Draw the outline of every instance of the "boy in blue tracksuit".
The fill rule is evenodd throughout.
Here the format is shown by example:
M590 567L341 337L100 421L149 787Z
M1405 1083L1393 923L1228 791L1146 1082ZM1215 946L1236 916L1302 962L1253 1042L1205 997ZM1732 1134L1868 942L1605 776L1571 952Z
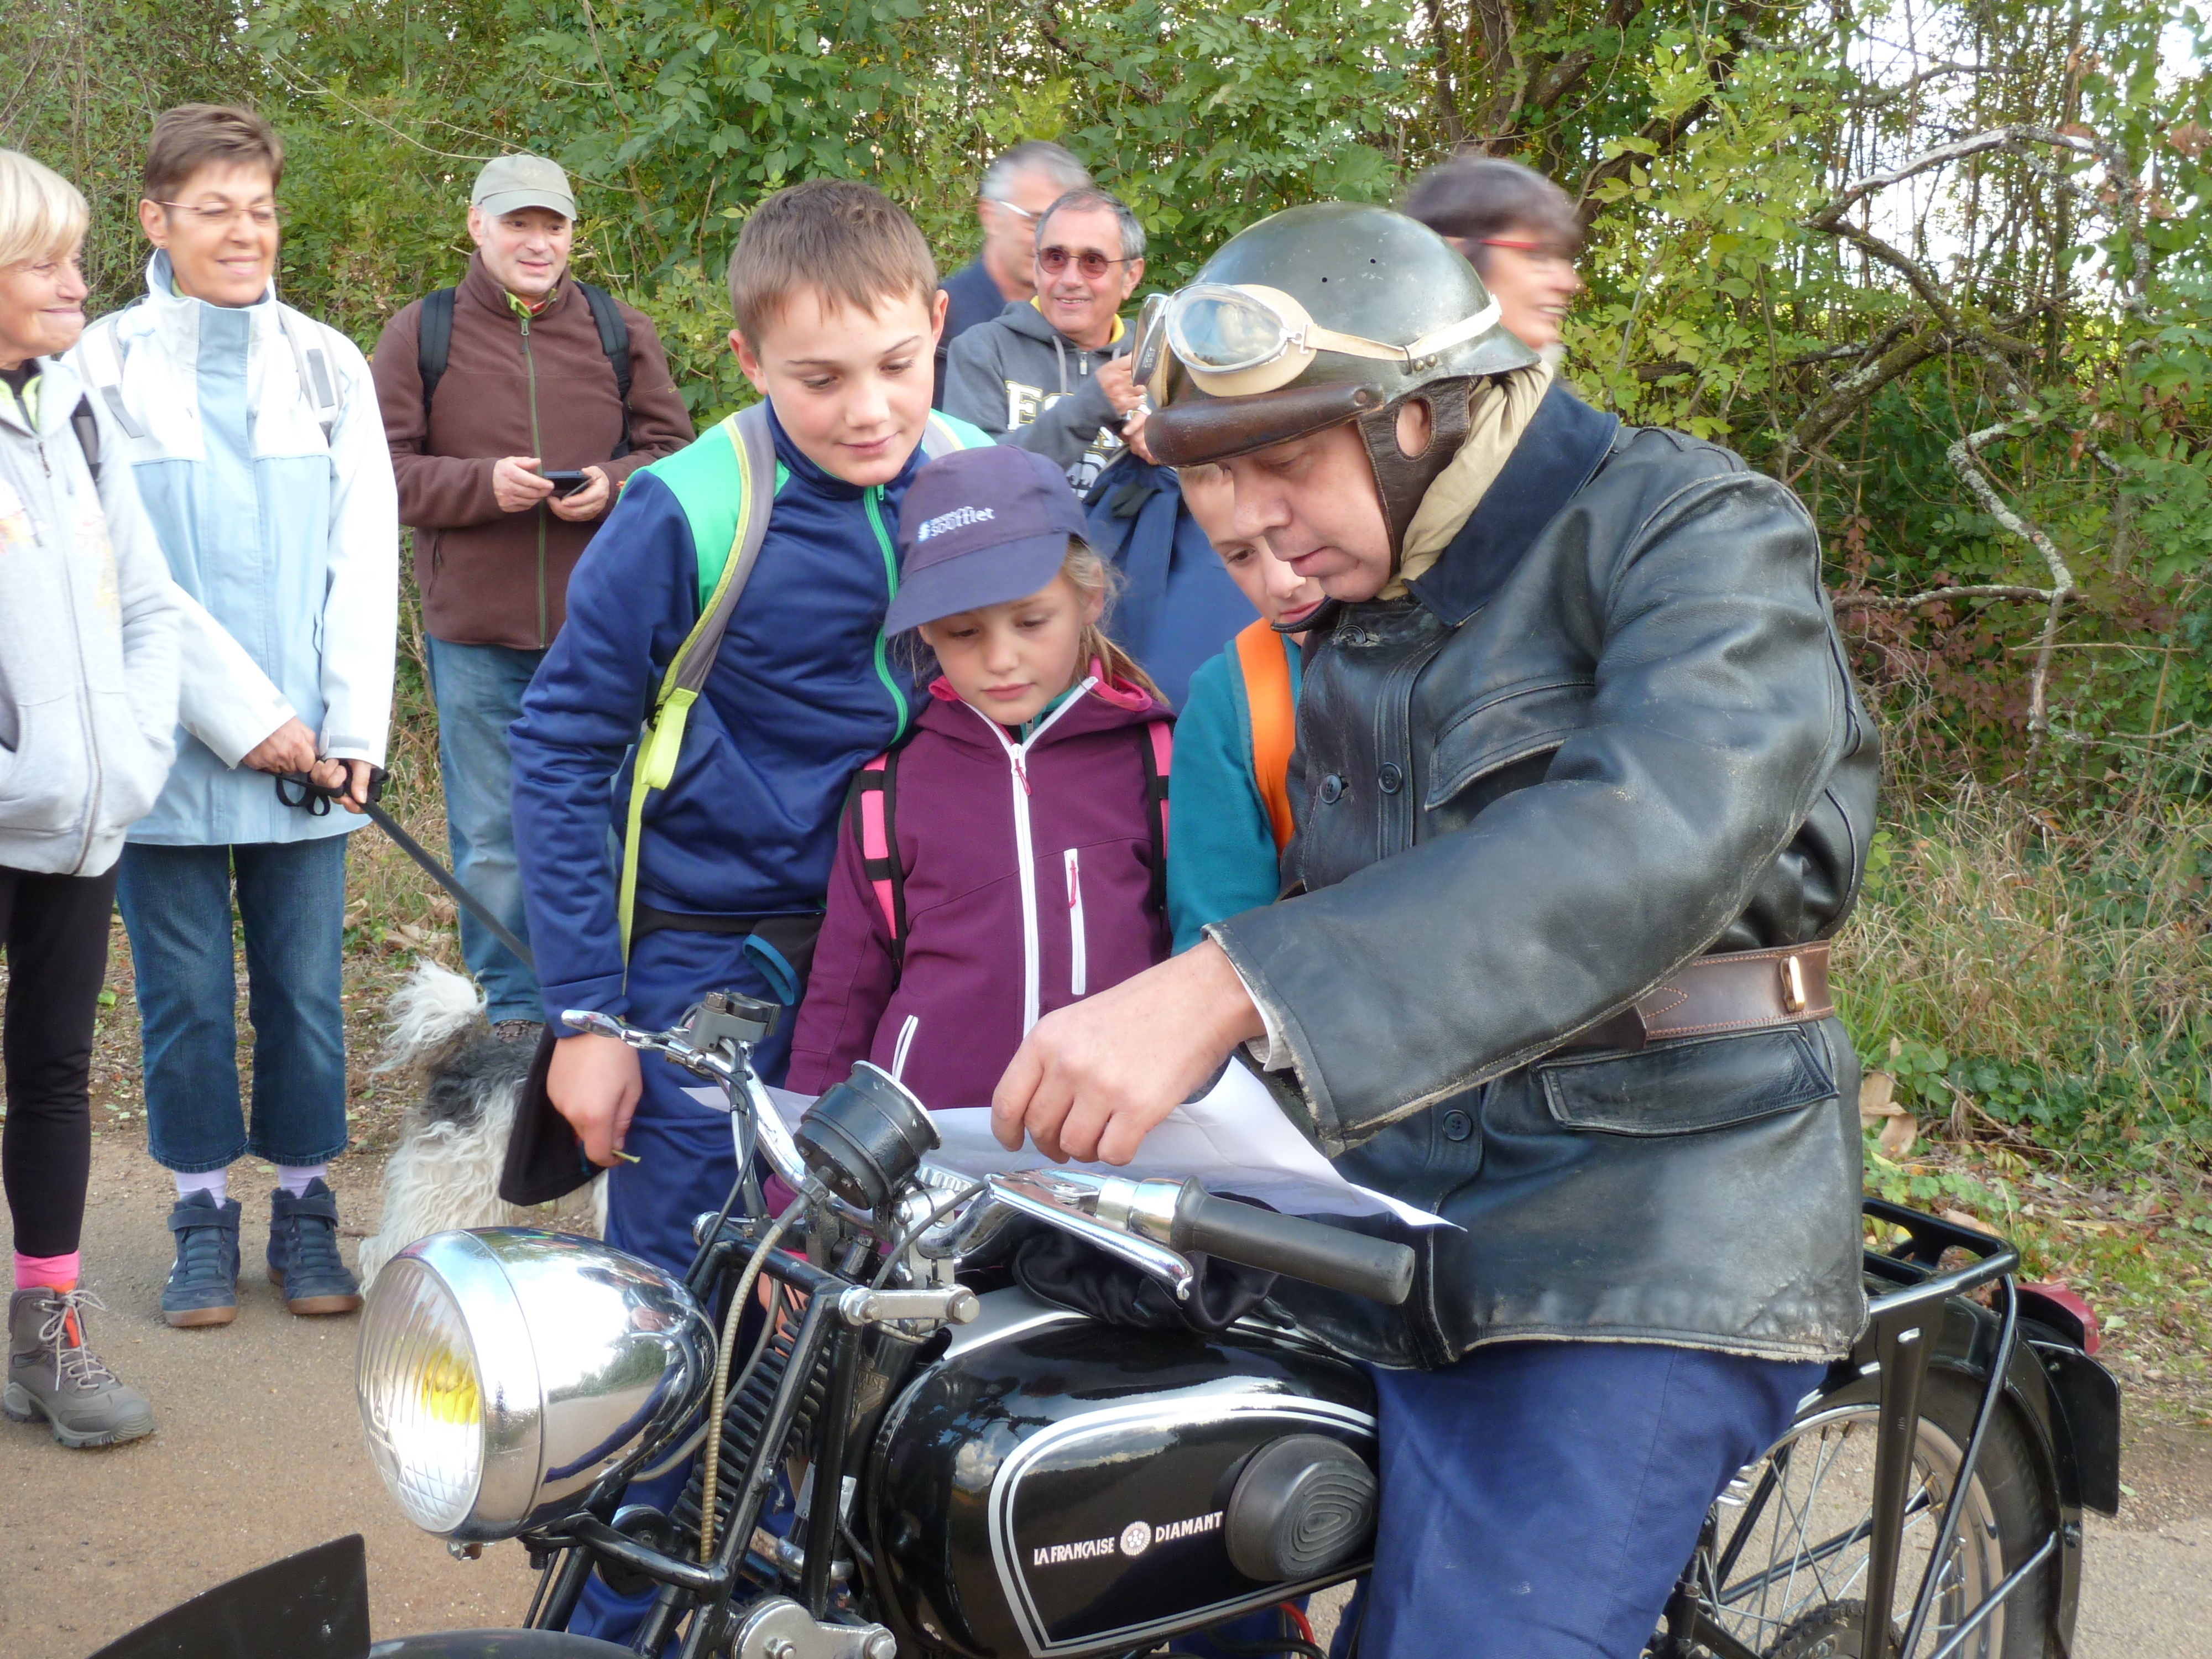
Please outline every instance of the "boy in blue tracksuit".
M632 820L632 749L667 669L706 609L703 595L740 532L737 417L634 476L570 580L568 623L533 679L512 736L515 826L530 931L550 1024L570 1008L599 1011L663 1029L713 989L795 1003L834 856L837 821L852 773L906 730L915 691L910 670L884 646L881 623L899 579L893 534L903 495L930 447L988 445L985 434L930 413L934 346L945 309L927 246L906 215L872 188L819 180L772 195L749 218L729 269L737 359L768 402L776 465L766 534L684 730L672 773L641 800L626 962L621 875L607 848ZM689 1075L614 1041L557 1026L548 1092L595 1163L610 1167L608 1242L678 1272L689 1266L692 1217L719 1207L736 1175L728 1116L688 1098ZM647 1603L616 1598L594 1581L571 1629L620 1639ZM755 1058L764 1077L780 1082L792 1030L789 1018ZM631 1489L636 1501L672 1502L681 1474Z

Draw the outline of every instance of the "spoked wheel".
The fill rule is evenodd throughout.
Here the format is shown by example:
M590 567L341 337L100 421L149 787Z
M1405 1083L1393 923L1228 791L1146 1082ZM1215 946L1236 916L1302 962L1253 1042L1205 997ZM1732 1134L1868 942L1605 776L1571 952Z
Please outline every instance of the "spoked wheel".
M1764 1659L1857 1659L1864 1623L1877 1419L1874 1399L1820 1401L1720 1501L1711 1551L1698 1560L1705 1612L1727 1632ZM1910 1659L1925 1659L2049 1534L2052 1522L2018 1426L2002 1408L1991 1424L1966 1493L1957 1537L1942 1566L1928 1625ZM1892 1615L1893 1640L1902 1637L1971 1433L1978 1392L1940 1372L1925 1377ZM1966 1640L1958 1659L2044 1659L2055 1566L2047 1559Z

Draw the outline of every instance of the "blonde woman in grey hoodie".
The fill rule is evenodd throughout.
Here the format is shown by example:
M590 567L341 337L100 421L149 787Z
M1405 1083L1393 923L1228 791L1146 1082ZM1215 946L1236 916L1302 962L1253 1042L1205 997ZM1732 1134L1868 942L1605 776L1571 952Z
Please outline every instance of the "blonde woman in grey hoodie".
M79 1283L79 1246L89 1161L88 1068L98 996L104 979L118 860L126 828L154 804L172 768L178 708L180 601L125 464L100 465L111 428L60 357L85 327L79 248L88 214L77 190L27 156L0 149L0 948L6 958L5 1123L0 1146L15 1249L3 1410L18 1421L45 1419L64 1447L106 1445L150 1433L155 1419L144 1396L116 1378L88 1346L84 1314L102 1305Z

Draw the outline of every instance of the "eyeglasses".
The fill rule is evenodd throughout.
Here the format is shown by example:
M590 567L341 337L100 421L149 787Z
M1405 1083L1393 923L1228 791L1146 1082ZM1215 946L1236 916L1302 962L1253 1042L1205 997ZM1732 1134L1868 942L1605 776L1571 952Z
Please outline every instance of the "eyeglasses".
M1500 237L1477 238L1479 246L1507 249L1522 253L1538 266L1572 268L1572 256L1556 246L1532 240Z
M242 216L258 228L269 228L277 223L277 215L273 205L234 206L227 204L200 205L164 201L157 204L193 215L210 228L227 225Z
M1000 210L1015 216L1025 224L1034 224L1043 216L1042 212L1030 210L1022 207L1012 201L1000 198L985 198Z
M1058 245L1039 249L1036 257L1039 267L1048 275L1058 276L1073 261L1084 278L1094 282L1104 276L1112 266L1131 262L1125 258L1109 258L1095 250L1084 250L1077 253Z

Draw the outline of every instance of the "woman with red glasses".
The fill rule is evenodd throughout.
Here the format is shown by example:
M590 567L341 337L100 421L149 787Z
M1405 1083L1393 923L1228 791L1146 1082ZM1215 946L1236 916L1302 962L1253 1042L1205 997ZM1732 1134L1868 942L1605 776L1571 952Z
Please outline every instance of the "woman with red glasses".
M1561 340L1561 325L1572 296L1583 285L1573 266L1582 247L1583 228L1571 201L1558 184L1516 162L1486 157L1462 157L1441 164L1415 181L1401 211L1439 234L1470 260L1500 309L1503 325L1524 343L1548 357L1555 357Z

